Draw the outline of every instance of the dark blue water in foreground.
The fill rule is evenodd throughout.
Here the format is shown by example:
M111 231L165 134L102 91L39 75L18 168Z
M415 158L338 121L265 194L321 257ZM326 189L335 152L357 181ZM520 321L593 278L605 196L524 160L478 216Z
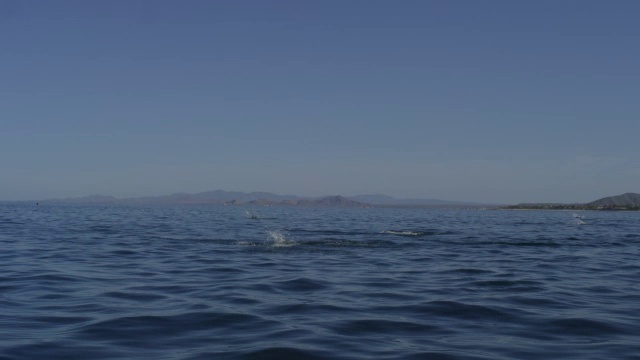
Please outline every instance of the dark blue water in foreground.
M422 209L335 209L268 207L103 207L43 206L0 204L0 359L152 358L157 359L513 359L640 359L640 212L578 212L426 210Z

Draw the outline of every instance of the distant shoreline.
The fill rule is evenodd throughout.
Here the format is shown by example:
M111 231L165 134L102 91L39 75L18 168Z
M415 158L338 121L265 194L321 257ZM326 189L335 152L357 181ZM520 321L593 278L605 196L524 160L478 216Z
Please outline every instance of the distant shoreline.
M264 192L254 192L248 193L233 191L214 190L195 194L182 193L160 196L151 196L128 198L116 198L112 196L94 195L73 198L21 201L0 201L0 203L31 203L39 205L63 204L70 205L121 205L160 206L183 205L228 206L275 206L300 207L367 208L448 209L499 210L542 210L565 211L640 211L640 193L627 193L620 195L607 197L587 203L522 203L514 205L450 201L434 199L398 199L385 195L364 195L348 196L334 195L318 197L306 197L291 195L281 195Z
M598 211L640 211L640 194L634 193L626 193L621 195L607 197L587 203L575 203L571 204L555 203L523 203L504 207L504 209L511 210L556 210L579 211L585 210Z
M556 208L534 207L519 207L509 206L507 207L501 207L496 209L498 210L521 211L568 211L566 212L575 211L608 211L612 212L621 211L640 211L640 208L623 208L625 207L619 208Z
M117 198L112 196L98 195L92 195L80 197L57 199L33 200L28 202L37 202L41 204L85 204L108 205L227 205L231 206L244 205L267 206L292 206L315 207L382 207L405 208L481 208L502 206L506 204L490 204L432 199L399 199L381 194L348 196L336 195L313 197L290 195L283 195L265 192L247 192L215 190L192 194L188 193L176 193L169 195Z
M357 205L353 204L347 205L330 205L308 204L272 203L265 204L263 203L196 203L173 203L169 202L163 203L157 202L153 203L141 202L74 202L49 200L45 201L4 201L0 200L0 204L15 204L39 206L39 207L48 206L119 206L127 207L146 206L151 207L174 206L180 207L187 206L240 207L277 207L300 208L336 208L341 209L350 208L354 209L358 208L401 209L428 209L459 210L499 210L501 205L400 205L378 204L365 204Z

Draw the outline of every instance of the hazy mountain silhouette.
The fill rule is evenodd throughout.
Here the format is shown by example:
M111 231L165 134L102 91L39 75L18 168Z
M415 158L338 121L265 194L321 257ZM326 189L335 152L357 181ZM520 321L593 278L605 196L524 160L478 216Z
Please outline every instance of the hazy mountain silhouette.
M626 193L621 195L615 196L606 197L586 204L586 206L633 206L640 206L640 194L636 193Z
M246 192L215 190L193 194L187 193L176 193L169 195L121 198L119 199L111 196L95 195L74 198L45 200L41 202L83 204L140 204L159 205L182 204L207 204L214 205L218 204L235 205L247 204L254 205L283 205L316 206L338 206L342 207L351 206L355 207L375 205L380 206L466 206L481 205L476 203L428 199L398 199L384 194L368 195L360 195L348 197L338 195L315 197L307 197L291 195L282 195L266 192Z

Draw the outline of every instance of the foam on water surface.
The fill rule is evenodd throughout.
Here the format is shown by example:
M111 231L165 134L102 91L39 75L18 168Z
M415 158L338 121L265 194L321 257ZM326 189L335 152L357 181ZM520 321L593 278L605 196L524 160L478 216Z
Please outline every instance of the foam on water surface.
M268 236L268 244L275 247L288 247L292 246L297 245L297 243L286 238L285 237L285 236L281 231L277 230L267 230L266 232Z

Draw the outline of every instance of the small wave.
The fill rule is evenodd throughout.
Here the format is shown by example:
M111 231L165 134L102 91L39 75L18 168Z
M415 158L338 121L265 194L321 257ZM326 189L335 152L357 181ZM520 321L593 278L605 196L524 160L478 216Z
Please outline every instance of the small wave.
M74 276L65 275L49 274L43 274L41 275L37 275L27 276L16 278L16 280L23 281L37 282L43 285L53 285L62 283L66 283L81 282L82 280L81 278Z
M66 359L79 358L82 353L82 358L91 359L122 358L123 356L121 352L115 349L111 349L105 346L87 345L77 345L69 346L68 344L58 343L51 341L43 341L36 343L29 343L6 348L0 354L0 359L47 359L45 358Z
M458 273L468 275L485 274L489 274L493 273L493 271L484 269L472 268L456 268L458 269L454 269L443 271L443 273Z
M470 320L485 319L490 319L494 321L503 321L512 319L513 315L503 309L496 307L471 304L453 301L447 301L437 300L422 304L418 304L405 307L405 311L411 311L419 313L442 317L447 317Z
M282 290L298 292L309 292L321 290L327 288L327 284L310 278L300 277L295 279L283 281L276 283L276 287Z
M244 313L214 312L189 312L165 316L155 315L142 315L113 318L89 324L82 327L75 334L78 338L83 340L116 341L134 346L150 346L157 341L172 341L177 338L194 334L201 331L216 332L220 334L230 331L244 331L258 327L270 327L277 324L273 321L265 320L258 316Z
M327 238L308 240L291 240L281 232L276 230L267 230L268 238L266 242L256 241L242 240L234 242L238 245L252 247L264 246L273 247L290 247L295 246L309 248L368 248L393 247L399 245L395 242L386 240L356 240L333 238Z
M321 229L309 229L295 228L291 228L286 230L289 231L299 233L308 233L313 234L332 235L342 236L365 235L371 235L376 233L364 231L355 230L349 231L344 231L332 229L333 230Z
M419 335L427 333L446 332L446 330L438 326L411 321L399 320L375 319L354 319L340 322L331 326L333 331L341 335L358 334L396 334Z
M447 241L446 243L454 245L462 245L469 246L467 245L480 246L502 246L525 247L559 247L563 246L563 244L549 240L545 241L519 241L515 239L511 241L488 241L484 240L476 241Z
M103 297L104 296L116 299L137 301L146 303L158 300L166 299L166 296L162 295L148 293L128 292L113 291L109 292L103 293Z
M88 228L89 232L94 232L100 234L111 235L120 233L118 229L112 226L106 225L93 225Z
M303 244L307 246L330 247L362 248L379 247L392 247L397 245L396 243L391 241L375 240L360 241L356 240L338 239L322 239L318 240L313 240L305 241Z
M568 335L591 336L596 337L600 337L605 334L609 335L616 334L625 334L630 333L623 327L619 326L613 322L605 322L592 319L578 318L567 318L563 319L553 319L542 326L545 327L550 331L554 333L558 333Z
M83 323L88 322L93 320L93 318L84 316L72 316L50 315L44 315L31 317L30 316L29 320L39 323L51 325L66 325Z
M351 311L355 311L354 308L332 304L306 303L301 303L291 303L275 304L267 308L265 308L264 313L270 316L279 316L283 314L307 314L314 313L318 314L320 313L338 315L347 313Z
M25 223L9 219L0 219L0 226L7 225L24 225Z
M504 291L525 293L523 292L536 292L543 291L544 287L542 283L536 281L522 280L484 280L480 281L474 281L468 284L473 288L480 289L486 288L503 289Z
M243 353L243 358L251 360L256 359L307 359L311 360L316 359L323 359L332 358L334 354L317 350L308 350L291 347L270 347L252 351L244 354Z
M403 236L411 236L409 237L417 236L421 236L425 234L424 232L405 231L401 231L387 230L388 231L384 231L380 232L383 234L387 234Z

